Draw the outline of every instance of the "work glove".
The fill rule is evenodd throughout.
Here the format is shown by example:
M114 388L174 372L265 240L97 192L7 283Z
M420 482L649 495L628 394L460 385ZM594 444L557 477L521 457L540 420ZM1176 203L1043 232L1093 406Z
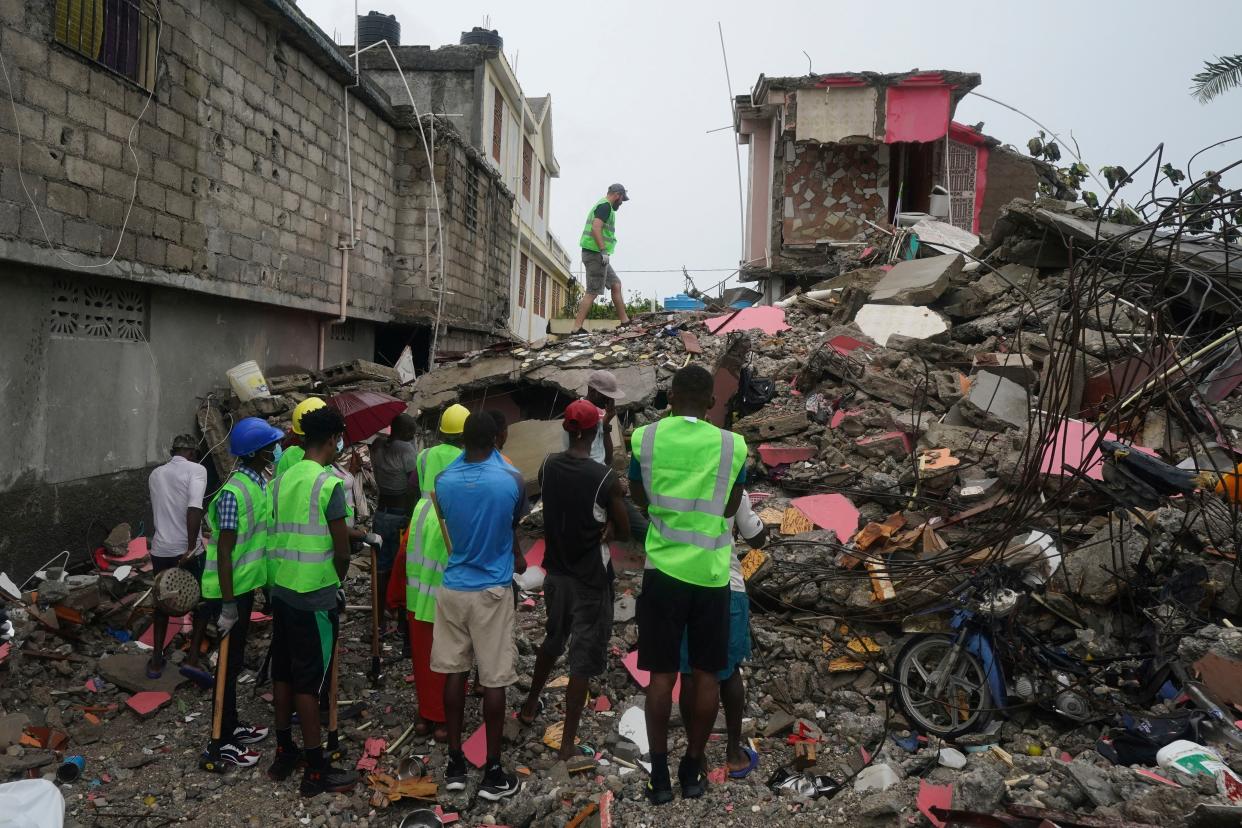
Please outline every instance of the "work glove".
M226 636L239 620L239 613L236 601L227 601L222 604L221 611L216 623L217 629L221 637Z
M346 595L343 587L337 589L336 598L338 613L343 614L346 608Z
M610 255L606 253L601 253L601 259L603 264L607 266L610 262Z
M383 544L383 540L381 536L373 532L365 535L363 542L368 545L379 549Z

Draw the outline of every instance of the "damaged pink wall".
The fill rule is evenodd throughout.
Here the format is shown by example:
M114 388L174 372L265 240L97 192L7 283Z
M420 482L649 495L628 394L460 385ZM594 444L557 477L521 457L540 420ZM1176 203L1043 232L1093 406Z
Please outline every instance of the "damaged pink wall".
M741 125L741 133L749 136L749 181L746 215L746 233L744 241L744 255L747 265L769 266L769 246L771 238L772 173L774 130L773 119L745 119Z
M943 138L948 128L950 115L950 88L943 85L926 86L897 86L888 88L886 96L885 143L905 142L929 142Z
M876 222L883 222L886 210L884 194L888 187L888 164L879 157L887 148L876 145L795 144L793 161L784 161L784 194L785 211L782 222L782 241L783 245L812 244L821 240L850 240L866 228L863 218Z

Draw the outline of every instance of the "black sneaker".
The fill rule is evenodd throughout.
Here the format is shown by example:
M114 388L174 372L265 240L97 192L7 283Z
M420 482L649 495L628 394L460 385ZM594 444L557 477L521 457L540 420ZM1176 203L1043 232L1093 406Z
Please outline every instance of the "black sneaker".
M360 778L357 772L328 766L320 769L306 768L300 787L299 792L303 797L312 797L324 792L345 793L351 792L356 786Z
M706 791L708 781L706 775L701 768L695 768L693 775L679 771L679 780L683 799L694 799L702 797Z
M303 760L302 751L296 748L289 750L278 747L275 753L273 761L267 771L267 775L272 781L282 782L288 779Z
M673 799L673 792L671 788L654 788L649 780L645 789L647 797L650 803L657 806L670 803Z
M450 754L445 771L445 790L450 791L462 791L466 789L467 783L467 767L464 755L454 756Z
M522 785L515 774L506 772L498 765L489 769L485 776L478 792L479 797L491 801L497 801L515 795L521 789Z

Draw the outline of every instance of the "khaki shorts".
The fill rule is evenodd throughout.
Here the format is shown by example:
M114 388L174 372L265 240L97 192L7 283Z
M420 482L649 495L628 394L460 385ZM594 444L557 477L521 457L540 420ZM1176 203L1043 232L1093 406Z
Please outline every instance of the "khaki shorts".
M451 674L468 672L477 658L480 684L485 687L505 687L516 682L515 610L512 589L506 585L479 591L458 591L440 587L437 596L430 669L438 673Z
M605 288L611 289L613 287L621 284L619 278L609 263L605 264L601 253L582 248L582 261L584 265L586 274L586 294L597 295L603 293Z

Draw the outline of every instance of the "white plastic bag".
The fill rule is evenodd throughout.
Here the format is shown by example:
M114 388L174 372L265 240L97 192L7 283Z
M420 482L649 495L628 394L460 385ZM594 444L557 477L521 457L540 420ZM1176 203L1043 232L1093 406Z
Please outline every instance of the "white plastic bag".
M63 828L65 804L62 794L55 784L47 780L21 780L0 785L0 828Z

